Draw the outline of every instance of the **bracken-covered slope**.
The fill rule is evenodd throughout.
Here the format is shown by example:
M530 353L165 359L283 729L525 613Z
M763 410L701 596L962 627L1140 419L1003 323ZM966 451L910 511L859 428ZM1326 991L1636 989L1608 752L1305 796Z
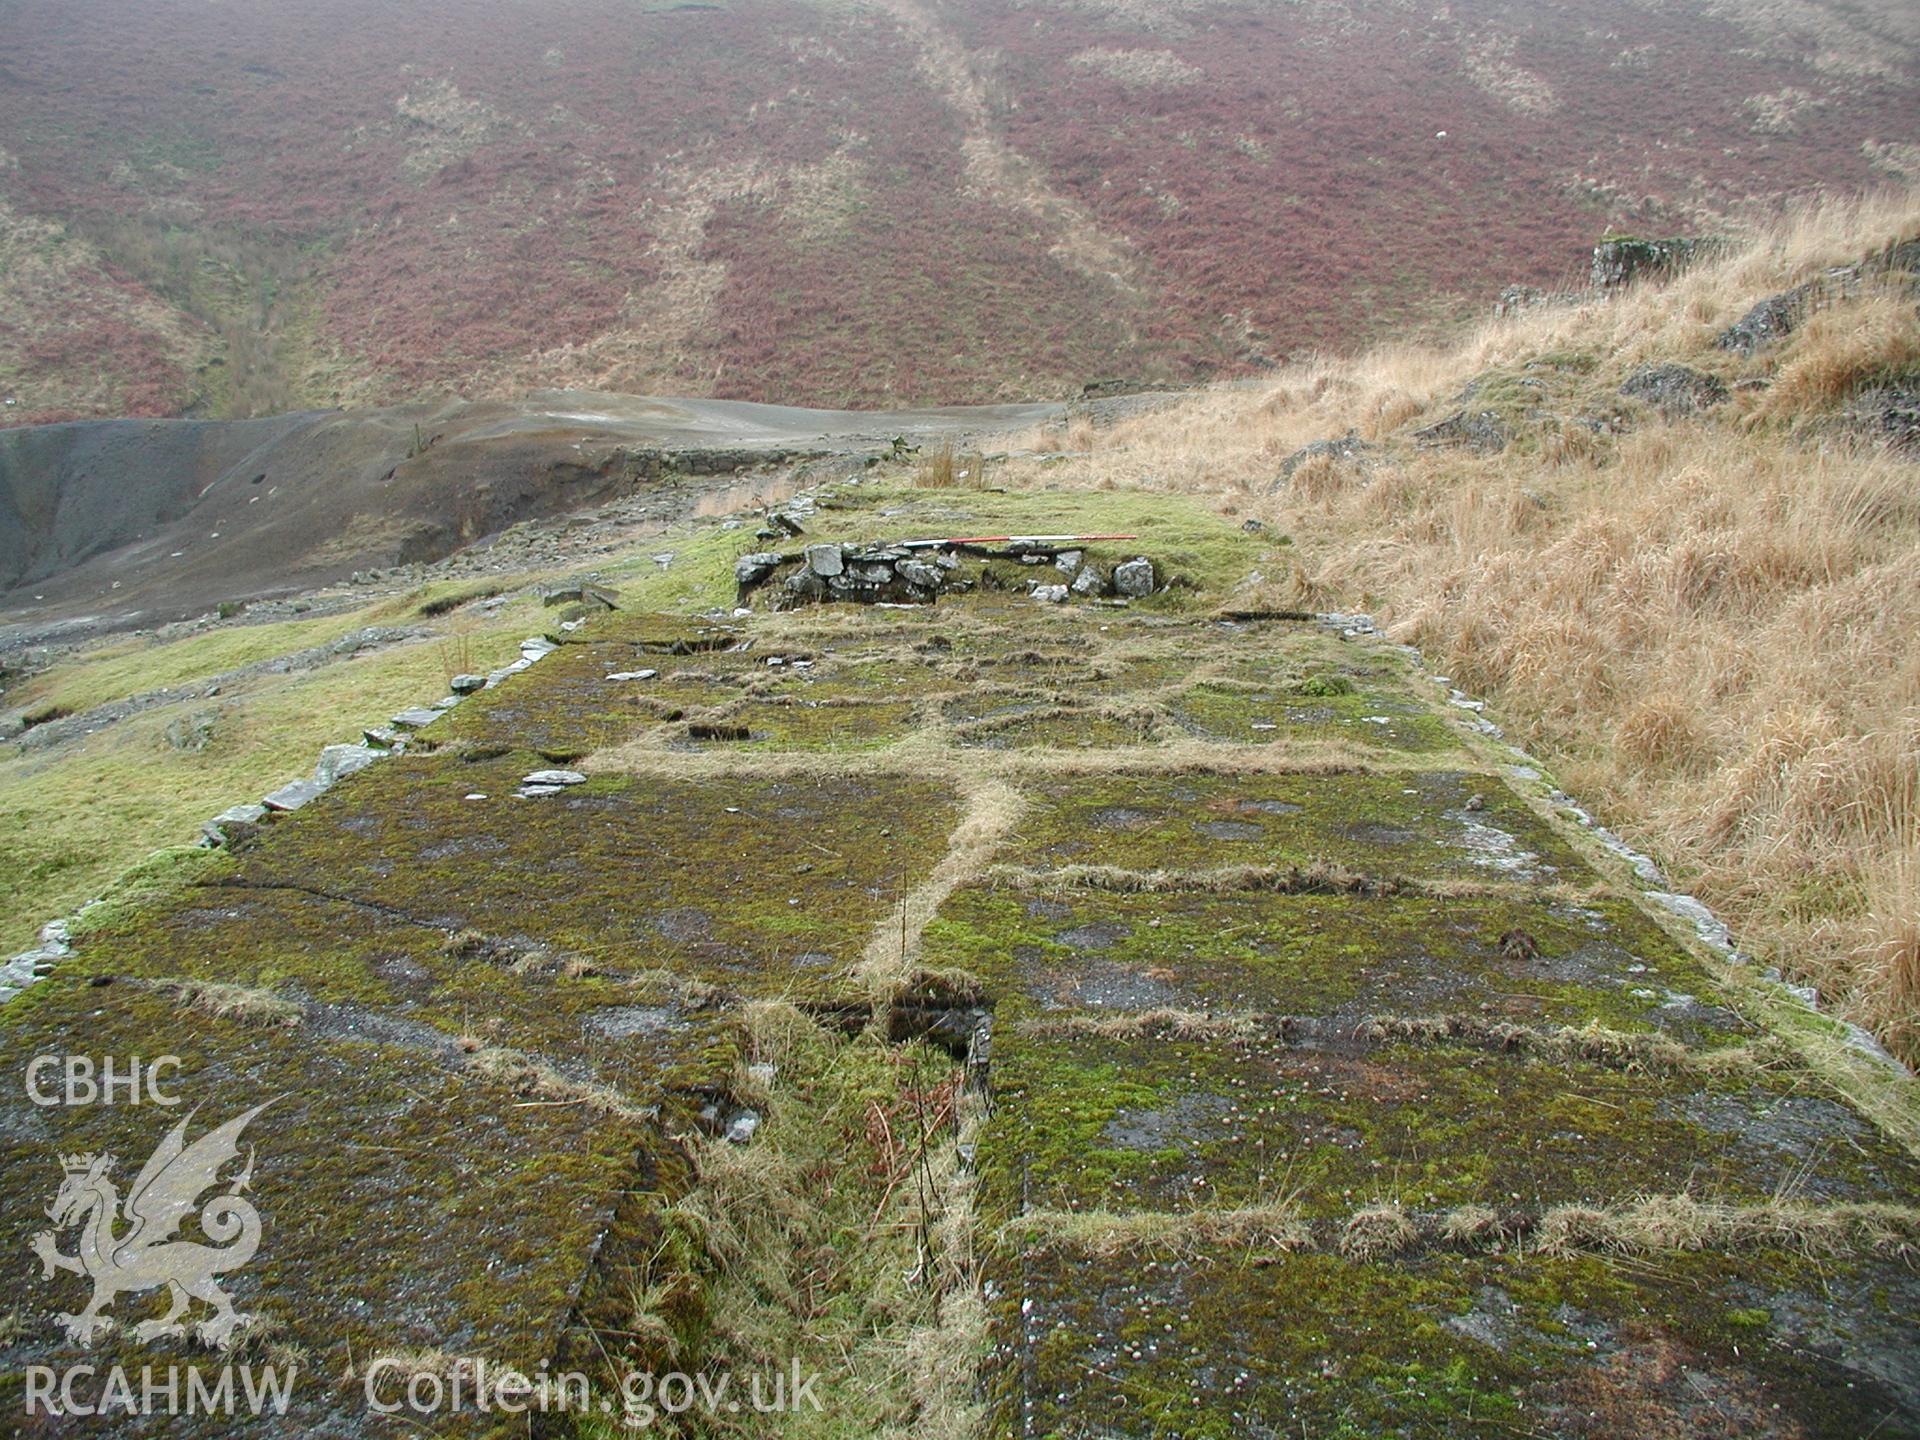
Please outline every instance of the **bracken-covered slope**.
M430 393L500 398L550 386L842 406L1059 397L1094 379L1194 380L1437 321L1514 283L1555 284L1609 226L1693 233L1721 229L1776 197L1914 172L1915 26L1910 6L1755 0L1256 4L1230 0L737 0L724 4L440 0L398 7L361 0L185 6L154 0L10 0L0 14L0 396L7 422L103 415L250 415L339 403L398 403Z
M1548 804L1549 784L1448 709L1405 651L1349 628L1206 614L1207 592L1268 542L1197 518L1087 558L1103 566L1147 549L1163 590L1127 605L1029 599L1030 566L962 559L973 594L915 608L825 607L702 618L617 612L552 635L551 652L427 724L411 746L187 869L158 897L92 912L70 957L0 1011L0 1070L42 1053L179 1054L177 1088L213 1123L275 1097L253 1126L252 1197L269 1222L257 1261L228 1279L238 1305L278 1322L247 1354L306 1376L276 1434L527 1433L497 1413L375 1416L361 1382L377 1356L443 1380L474 1364L590 1371L595 1414L539 1421L534 1434L610 1434L619 1371L816 1372L822 1413L667 1421L690 1434L1266 1435L1920 1435L1920 1378L1912 1345L1920 1172L1907 1126L1883 1131L1855 1105L1832 1026L1669 931L1634 899L1625 871ZM15 1087L0 1097L0 1252L24 1256L67 1153L112 1151L131 1170L161 1133L151 1107L34 1108ZM192 1361L185 1343L114 1334L82 1353L54 1325L80 1283L67 1274L21 1283L3 1344L11 1410L28 1364ZM876 509L849 486L814 516L815 539L868 539L992 515L1001 498L927 488ZM560 763L583 771L522 797L526 777ZM248 1433L203 1417L166 1434Z

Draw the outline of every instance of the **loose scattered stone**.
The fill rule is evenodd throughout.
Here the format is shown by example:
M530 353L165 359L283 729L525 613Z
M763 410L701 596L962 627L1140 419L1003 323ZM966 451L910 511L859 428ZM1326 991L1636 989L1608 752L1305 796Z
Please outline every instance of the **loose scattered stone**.
M538 786L567 787L586 783L587 775L577 771L557 769L548 769L533 772L523 777L523 786Z
M1150 596L1156 588L1156 574L1151 560L1145 557L1137 557L1116 567L1113 573L1113 585L1121 595L1132 597Z
M1041 585L1034 587L1031 593L1033 598L1044 603L1063 603L1068 599L1069 589L1066 585Z
M743 1110L731 1120L726 1133L726 1139L731 1143L738 1145L747 1144L752 1138L760 1123L760 1116L752 1110Z
M649 668L636 670L615 672L606 675L605 679L610 682L641 681L649 680L657 677L657 670Z
M602 587L590 584L578 584L550 587L542 591L542 603L549 607L567 604L581 604L593 609L615 610L620 608L617 595L613 592Z

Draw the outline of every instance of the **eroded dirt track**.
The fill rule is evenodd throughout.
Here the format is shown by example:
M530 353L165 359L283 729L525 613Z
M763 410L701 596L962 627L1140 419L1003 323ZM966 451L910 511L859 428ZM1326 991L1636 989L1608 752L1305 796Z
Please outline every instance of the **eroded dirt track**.
M266 1241L230 1287L242 1308L272 1311L323 1378L378 1349L440 1350L534 1368L637 1355L619 1314L638 1277L659 1285L663 1208L696 1182L686 1147L741 1120L742 1011L756 1000L945 1036L991 1111L966 1148L978 1175L974 1246L992 1320L985 1420L991 1435L1920 1434L1914 1161L1731 1004L1705 966L1605 880L1433 703L1402 653L1302 623L1227 623L985 594L924 609L824 609L717 622L613 614L557 639L560 650L421 732L430 746L379 763L253 836L187 891L102 930L0 1016L0 1070L17 1076L36 1053L179 1054L179 1086L213 1122L275 1097L253 1132ZM0 1253L25 1261L66 1152L113 1150L130 1172L159 1133L142 1108L38 1109L12 1089L1 1103ZM78 1303L77 1281L33 1270L7 1369L81 1359L47 1318ZM414 1426L368 1414L354 1385L319 1381L267 1434L389 1435ZM273 996L284 1008L225 1017L181 1006L206 981ZM140 1365L172 1353L119 1331L87 1358ZM589 778L532 799L514 794L531 771L578 763ZM435 1433L489 1432L500 1417L439 1418ZM236 1433L226 1419L166 1433Z

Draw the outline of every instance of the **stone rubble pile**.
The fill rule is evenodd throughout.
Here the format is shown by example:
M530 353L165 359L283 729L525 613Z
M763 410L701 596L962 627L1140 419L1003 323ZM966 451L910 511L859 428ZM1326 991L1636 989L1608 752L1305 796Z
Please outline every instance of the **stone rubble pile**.
M975 588L979 580L962 569L962 559L1011 560L1032 568L1051 567L1051 574L1028 581L1028 594L1043 603L1064 603L1070 599L1138 598L1154 594L1161 582L1152 560L1141 555L1109 568L1088 557L1084 550L1046 542L1013 540L998 548L956 541L858 545L828 542L808 544L799 552L755 551L737 558L733 571L742 605L753 591L777 583L775 609L828 601L907 604L933 603L942 593L959 594Z

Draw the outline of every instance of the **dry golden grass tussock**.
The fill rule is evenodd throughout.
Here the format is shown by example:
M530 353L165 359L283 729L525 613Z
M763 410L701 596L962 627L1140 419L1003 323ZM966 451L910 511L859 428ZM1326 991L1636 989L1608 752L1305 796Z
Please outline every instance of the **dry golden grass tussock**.
M1271 1018L1250 1012L1216 1013L1160 1008L1151 1010L1104 1015L1082 1014L1043 1018L1024 1022L1020 1030L1031 1035L1092 1036L1113 1039L1151 1037L1190 1040L1232 1041L1257 1038L1272 1027Z
M1358 1211L1348 1219L1340 1234L1339 1247L1341 1253L1358 1260L1373 1260L1401 1253L1414 1247L1421 1239L1419 1227L1398 1204L1382 1203Z
M611 1087L569 1077L521 1051L486 1045L473 1036L463 1036L459 1042L468 1067L474 1072L503 1084L525 1098L521 1103L531 1105L580 1105L595 1113L635 1121L651 1120L657 1116L657 1108L639 1106Z
M206 980L181 978L138 982L172 996L183 1007L222 1019L235 1019L268 1026L294 1026L301 1023L303 1012L299 1004L265 990Z
M1183 1255L1196 1255L1226 1248L1303 1249L1311 1243L1311 1233L1291 1204L1283 1201L1232 1209L1177 1212L1133 1212L1032 1210L1008 1222L998 1234L1002 1243L1048 1252L1106 1257L1142 1251L1161 1251Z
M1837 418L1861 385L1920 370L1920 315L1898 276L1832 280L1828 268L1858 263L1920 233L1920 189L1808 206L1671 280L1492 320L1448 345L1394 345L1353 360L1318 359L1286 367L1259 390L1220 389L1092 437L1096 453L1048 468L1048 483L1136 483L1218 496L1222 507L1257 515L1296 540L1274 598L1372 612L1463 688L1496 702L1503 724L1555 766L1560 779L1733 923L1744 946L1822 991L1908 1058L1920 1057L1920 972L1913 927L1920 815L1920 492L1912 460L1849 438ZM1504 453L1486 456L1416 449L1406 431L1452 412L1465 385L1491 372L1541 378L1547 396ZM1621 409L1615 390L1634 366L1660 360L1686 364L1748 386L1705 415L1669 424L1644 415L1627 434L1589 426L1582 417ZM1791 334L1747 358L1713 347L1714 336L1759 300L1815 281L1811 310ZM1365 467L1309 461L1276 490L1279 461L1310 441L1352 434L1385 447Z
M1920 326L1915 326L1913 299L1891 284L1875 285L1871 294L1813 315L1799 335L1793 358L1782 366L1758 413L1765 418L1788 417L1835 404L1859 386L1900 373L1920 361Z
M1828 1257L1861 1253L1912 1256L1920 1246L1920 1209L1876 1203L1823 1206L1784 1200L1745 1205L1727 1204L1682 1194L1644 1196L1624 1204L1602 1208L1580 1205L1558 1206L1542 1214L1533 1244L1545 1254L1566 1255L1586 1250L1624 1253L1781 1248Z

